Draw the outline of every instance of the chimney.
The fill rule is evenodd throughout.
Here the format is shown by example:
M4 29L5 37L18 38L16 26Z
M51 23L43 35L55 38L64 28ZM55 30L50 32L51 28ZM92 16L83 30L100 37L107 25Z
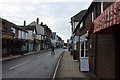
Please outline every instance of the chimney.
M41 22L41 27L43 24L43 22Z
M24 19L24 28L26 25L26 21Z
M39 24L39 18L37 18L37 24Z

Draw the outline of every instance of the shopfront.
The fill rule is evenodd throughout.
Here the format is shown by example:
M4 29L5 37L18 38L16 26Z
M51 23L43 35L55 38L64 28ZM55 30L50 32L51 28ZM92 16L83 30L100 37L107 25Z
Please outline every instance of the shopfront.
M89 63L87 54L88 50L88 42L86 38L87 37L87 33L85 34L84 35L80 37L80 71L89 71Z

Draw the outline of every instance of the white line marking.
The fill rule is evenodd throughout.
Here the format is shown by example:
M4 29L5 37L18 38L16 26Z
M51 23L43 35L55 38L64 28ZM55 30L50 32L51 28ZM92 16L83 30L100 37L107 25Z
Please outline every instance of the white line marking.
M7 70L12 70L20 66L29 62L31 61L26 61L22 63L10 68L10 69Z

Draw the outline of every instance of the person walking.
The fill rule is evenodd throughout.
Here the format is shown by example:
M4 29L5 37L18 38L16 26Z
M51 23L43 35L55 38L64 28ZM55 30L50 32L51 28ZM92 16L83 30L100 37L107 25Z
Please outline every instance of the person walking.
M52 52L51 50L51 56L52 54L55 55L54 48L53 44L51 47Z

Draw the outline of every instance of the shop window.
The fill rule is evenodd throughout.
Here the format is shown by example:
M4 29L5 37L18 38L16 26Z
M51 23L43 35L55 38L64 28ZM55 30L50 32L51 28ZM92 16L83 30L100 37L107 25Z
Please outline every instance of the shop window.
M87 57L88 47L88 41L85 41L81 42L81 57Z

